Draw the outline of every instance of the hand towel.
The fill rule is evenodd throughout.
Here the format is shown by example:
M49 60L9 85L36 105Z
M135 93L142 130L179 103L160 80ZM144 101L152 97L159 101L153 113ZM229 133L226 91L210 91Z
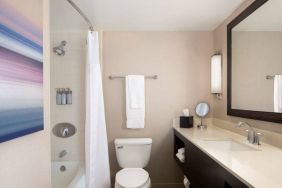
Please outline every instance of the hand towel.
M183 154L183 156L185 152L185 148L180 148L179 150L178 148L178 153Z
M177 153L176 156L182 164L183 163L185 162L185 156L183 154Z
M130 75L126 76L126 110L127 124L127 128L136 129L140 128L144 128L145 124L145 85L144 76L140 75Z
M282 113L282 75L275 75L274 80L274 112L281 113Z
M190 182L188 178L184 175L184 180L183 181L185 188L190 188Z

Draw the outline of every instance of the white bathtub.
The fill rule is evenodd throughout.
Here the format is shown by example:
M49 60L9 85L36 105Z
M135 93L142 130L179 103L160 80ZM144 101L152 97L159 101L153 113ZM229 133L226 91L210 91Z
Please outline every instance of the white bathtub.
M52 161L51 174L52 172L52 188L84 188L86 187L85 182L85 172L84 167L82 163L78 161ZM60 168L65 168L65 171L61 171L63 170Z

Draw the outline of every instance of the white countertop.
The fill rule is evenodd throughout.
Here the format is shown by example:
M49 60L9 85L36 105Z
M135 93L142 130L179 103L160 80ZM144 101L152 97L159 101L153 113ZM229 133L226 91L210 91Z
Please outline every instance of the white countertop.
M282 150L276 147L263 143L259 146L248 143L245 137L227 130L214 126L209 125L206 130L201 130L195 127L190 129L184 128L180 128L176 125L174 129L195 145L201 150L217 162L223 167L247 185L251 187L262 188L282 188ZM224 139L231 139L235 141L243 144L253 148L255 150L234 151L226 149L221 149L215 148L215 144L209 144L207 140L211 140Z

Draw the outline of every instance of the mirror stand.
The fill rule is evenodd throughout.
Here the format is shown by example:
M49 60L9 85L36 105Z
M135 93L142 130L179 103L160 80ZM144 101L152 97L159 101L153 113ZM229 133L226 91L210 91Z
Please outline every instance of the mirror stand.
M207 125L204 125L203 122L203 118L207 116L209 112L209 108L210 110L208 103L204 102L200 102L202 103L198 103L195 110L196 114L200 119L200 125L197 125L197 128L202 129L206 129L207 127Z
M200 125L197 125L197 128L202 129L206 129L207 127L207 125L204 125L203 122L203 117L200 117L201 121L200 120Z

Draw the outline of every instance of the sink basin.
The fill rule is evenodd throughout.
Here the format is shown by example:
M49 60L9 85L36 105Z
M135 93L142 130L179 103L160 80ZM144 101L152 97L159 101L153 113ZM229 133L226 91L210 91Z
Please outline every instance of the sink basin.
M251 147L242 143L236 141L232 139L204 139L204 140L208 146L212 148L212 149L230 151L258 151L258 149Z

